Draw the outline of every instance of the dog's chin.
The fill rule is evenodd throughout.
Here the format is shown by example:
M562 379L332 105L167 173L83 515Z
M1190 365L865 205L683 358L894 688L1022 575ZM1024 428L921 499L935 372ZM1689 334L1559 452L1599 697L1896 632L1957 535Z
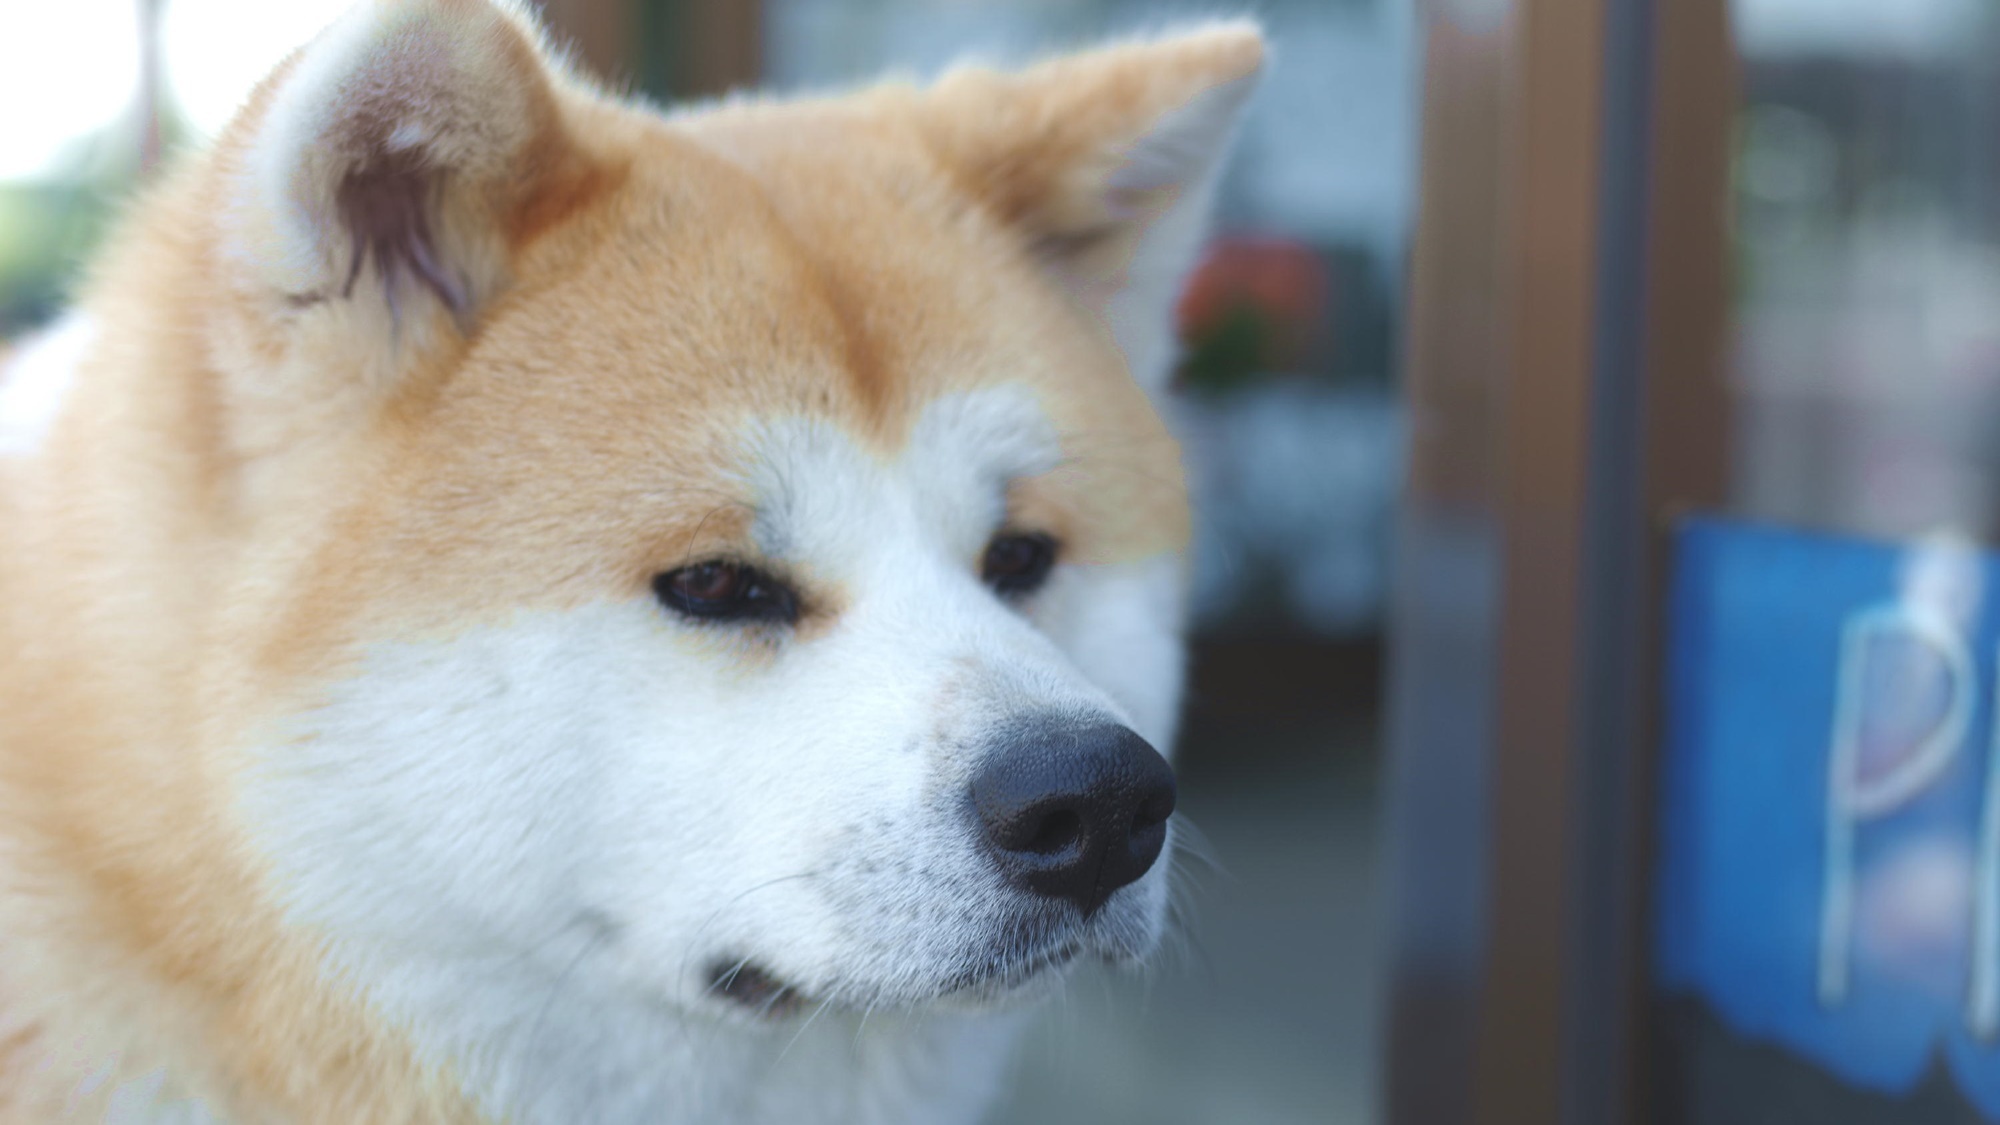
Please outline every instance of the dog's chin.
M1035 942L1012 941L956 959L958 968L925 976L902 975L892 980L875 980L860 976L836 977L808 985L793 980L751 958L719 959L709 969L708 994L727 1009L756 1020L781 1020L830 1008L866 1012L900 1011L973 1014L1018 1008L1056 994L1075 967L1090 962L1130 966L1144 961L1157 943L1157 933L1102 932L1088 925L1073 933L1057 933Z
M778 1021L829 1008L857 1011L918 1013L926 1010L966 1014L1003 1010L1029 1004L1059 991L1068 972L1086 957L1081 947L1072 944L988 968L941 977L934 981L900 981L892 985L862 980L832 980L817 988L798 985L752 962L740 962L716 969L708 992L730 1010L753 1019ZM1103 961L1123 960L1098 954Z
M1031 956L965 973L942 984L928 1006L940 1011L971 1012L998 1010L1029 1004L1059 992L1070 971L1079 963L1092 959L1107 961L1131 960L1098 950L1091 950L1081 941L1053 947Z

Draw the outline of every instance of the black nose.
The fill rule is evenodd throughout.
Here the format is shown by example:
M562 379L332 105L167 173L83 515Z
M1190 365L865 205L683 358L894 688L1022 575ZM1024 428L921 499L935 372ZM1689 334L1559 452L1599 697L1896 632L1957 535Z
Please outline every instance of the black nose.
M1156 861L1165 841L1167 821L1175 808L1176 790L1172 769L1156 750L1131 730L1115 724L1082 725L1051 719L1017 724L990 748L988 763L972 781L971 797L987 849L1009 880L1026 891L1076 904L1086 915L1097 910L1114 891L1139 879Z

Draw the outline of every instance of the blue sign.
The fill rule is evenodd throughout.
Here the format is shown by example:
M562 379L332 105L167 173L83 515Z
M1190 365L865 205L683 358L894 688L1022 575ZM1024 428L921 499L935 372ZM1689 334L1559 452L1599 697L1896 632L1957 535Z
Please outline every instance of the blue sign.
M1893 545L1701 520L1679 535L1670 625L1655 967L1660 987L1701 997L1736 1033L1782 1046L1854 1084L1893 1095L1909 1092L1940 1056L1968 1098L1988 1116L2000 1120L2000 726L1995 720L2000 678L2000 557L1954 542Z

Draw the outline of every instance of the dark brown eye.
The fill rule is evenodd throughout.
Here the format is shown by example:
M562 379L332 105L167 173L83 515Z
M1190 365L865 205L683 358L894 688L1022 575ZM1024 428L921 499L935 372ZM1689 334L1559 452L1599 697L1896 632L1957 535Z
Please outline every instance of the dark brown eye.
M653 579L653 588L661 603L687 617L721 621L770 621L791 622L797 619L797 600L789 587L748 566L722 561L708 561L658 575Z
M1048 577L1057 556L1057 545L1051 537L1040 533L1010 533L996 536L987 547L982 564L982 578L993 589L1005 595L1027 594L1040 587Z

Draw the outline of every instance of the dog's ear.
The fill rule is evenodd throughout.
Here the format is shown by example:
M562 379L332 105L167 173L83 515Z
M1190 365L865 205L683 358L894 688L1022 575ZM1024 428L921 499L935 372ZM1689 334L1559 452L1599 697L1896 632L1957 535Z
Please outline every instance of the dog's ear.
M1172 308L1203 241L1223 157L1262 65L1266 44L1259 28L1249 21L1233 21L1063 57L1014 73L968 68L947 73L924 98L921 114L927 141L963 187L1024 236L1031 249L1087 303L1105 316L1139 382L1154 390L1165 381L1173 356Z
M223 259L231 281L267 319L301 327L308 320L339 322L319 328L384 352L475 325L482 306L506 283L509 252L558 198L588 174L562 126L551 65L533 26L512 8L484 0L365 0L288 61L256 94L224 140Z

